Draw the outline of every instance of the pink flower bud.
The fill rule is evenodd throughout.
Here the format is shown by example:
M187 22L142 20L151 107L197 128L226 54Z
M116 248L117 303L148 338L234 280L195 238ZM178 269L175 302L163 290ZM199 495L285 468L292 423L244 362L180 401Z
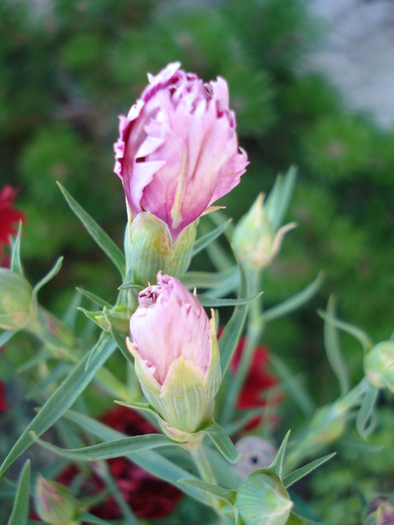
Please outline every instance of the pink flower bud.
M209 320L203 308L196 297L187 290L179 280L159 273L157 276L158 284L147 288L139 294L139 307L130 319L130 328L133 340L133 345L128 339L128 346L135 359L135 367L144 393L148 400L170 426L185 432L194 432L200 424L208 420L212 415L214 398L220 383L220 360L216 337L214 316Z
M132 106L127 117L121 115L119 127L120 135L114 147L116 161L114 171L123 181L128 204L133 217L142 212L149 212L166 223L174 242L182 230L201 216L210 205L237 185L248 164L246 152L238 147L235 116L229 108L229 95L227 82L221 78L206 84L194 74L179 69L181 63L176 62L170 64L156 76L148 74L149 82L136 104Z

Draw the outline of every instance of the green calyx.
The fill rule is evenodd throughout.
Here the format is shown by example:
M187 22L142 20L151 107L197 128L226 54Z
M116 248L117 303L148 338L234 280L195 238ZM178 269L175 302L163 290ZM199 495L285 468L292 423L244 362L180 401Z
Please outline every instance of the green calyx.
M40 518L50 525L77 525L79 523L78 517L80 506L78 501L67 487L57 482L45 479L39 475L36 482L35 499L35 509Z
M172 362L163 385L158 383L129 339L126 342L129 350L135 359L135 370L145 396L148 401L157 411L165 423L162 430L173 439L177 440L176 433L185 433L189 434L195 432L212 417L215 396L219 387L221 378L219 350L215 330L215 321L213 316L210 321L211 347L211 354L208 369L204 372L191 361L182 355ZM178 441L184 441L183 436Z
M130 280L145 287L150 283L156 282L156 275L160 270L165 274L178 277L184 274L189 266L191 260L193 247L197 232L197 221L193 222L181 232L175 242L173 242L168 226L160 219L148 212L141 212L127 225L125 236L125 250L127 270L127 274Z

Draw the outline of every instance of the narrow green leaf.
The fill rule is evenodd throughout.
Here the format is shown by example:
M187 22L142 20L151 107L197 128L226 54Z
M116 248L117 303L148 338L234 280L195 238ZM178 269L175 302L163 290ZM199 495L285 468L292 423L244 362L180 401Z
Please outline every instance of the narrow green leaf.
M136 289L141 290L143 289L143 286L136 284L133 281L127 280L122 285L118 287L118 290Z
M283 478L283 483L286 488L290 487L292 485L300 479L307 475L314 470L323 464L328 461L336 455L336 453L332 453L315 460L300 468L294 471Z
M341 351L337 329L333 324L325 320L324 325L324 341L327 358L338 380L340 387L341 396L344 396L349 390L350 383L348 367ZM328 301L325 314L334 319L336 314L335 309L335 302L333 296L331 296Z
M320 310L318 310L318 315L325 321L329 322L334 326L348 333L354 337L359 341L363 348L365 353L373 347L373 343L369 337L364 331L359 328L355 326L337 319L327 314Z
M322 522L317 522L310 519L291 512L288 520L285 525L322 525Z
M109 522L103 520L89 513L83 512L85 513L81 513L78 517L78 521L79 520L84 523L89 523L95 525L110 525Z
M105 484L109 494L113 496L123 514L123 516L126 520L127 525L138 525L139 522L133 512L129 504L125 499L120 489L117 485L115 481L112 476L108 466L106 462L101 462L101 467L96 471L96 475L97 475L103 480ZM92 508L88 506L84 508Z
M195 241L193 248L193 252L192 257L199 253L222 234L225 231L232 221L232 219L230 219L225 222L216 228Z
M87 371L92 361L96 354L101 352L103 348L108 342L107 338L105 337L100 337L95 346L93 347L89 353L85 368Z
M221 272L187 272L180 280L188 290L196 288L199 289L204 288L208 288L212 289L235 284L239 282L238 272L238 267L235 265L230 268Z
M211 297L204 295L197 295L197 299L198 298L202 306L215 308L228 306L232 306L245 305L259 298L264 293L260 291L260 293L252 297L248 298L226 299L217 298Z
M284 458L285 453L287 444L291 431L289 430L286 434L274 459L270 466L266 469L271 471L280 479L282 479L282 474Z
M153 450L149 450L142 453L138 453L126 457L131 461L148 472L180 488L186 493L205 504L210 505L210 499L208 495L204 495L199 491L191 487L179 487L177 480L183 478L188 478L192 477L189 472L178 466ZM101 439L105 439L110 440L125 437L123 434L89 417L70 410L64 415L67 419L75 423L88 433Z
M378 396L379 390L371 384L368 384L368 388L363 398L360 409L357 416L356 422L356 426L360 436L364 438L368 436L370 432L370 425L368 424L371 420L371 418L375 405Z
M43 382L40 382L37 387L29 391L26 396L26 399L30 400L32 399L36 399L39 394L46 391L49 386L56 381L58 381L62 376L66 375L69 369L70 368L68 364L64 362L60 362L58 366L53 369Z
M243 329L247 314L248 305L246 303L237 305L219 340L219 345L221 360L221 366L222 378L225 373L237 346ZM248 297L248 285L247 280L243 266L239 264L241 279L238 297Z
M0 336L0 348L6 344L16 333L16 331L8 330L7 330L3 332L2 333Z
M15 239L11 237L10 264L10 269L14 272L18 273L24 277L24 271L23 266L20 255L20 249L22 234L22 221L19 221L18 233Z
M123 280L125 273L125 260L124 255L108 235L84 209L79 204L67 191L61 184L59 181L57 183L69 206L85 227L88 232L99 246L115 265L119 271Z
M278 175L274 185L265 203L265 207L268 219L272 227L276 230L281 226L289 205L295 186L298 169L294 166L290 166L285 176Z
M249 410L246 414L232 422L222 426L226 433L231 436L231 435L236 434L243 430L253 419L262 415L264 411L264 408L260 408Z
M77 289L72 298L67 308L67 309L62 317L63 323L70 328L74 328L75 326L76 317L78 313L78 307L80 306L82 299L82 295L78 289Z
M24 465L22 469L21 473L19 477L17 490L13 506L12 512L7 525L25 525L27 522L29 510L30 482L30 460L27 460Z
M201 480L193 479L179 479L178 482L181 486L182 484L186 485L191 486L200 490L218 497L223 500L232 505L234 504L235 496L235 491L230 490L222 488L216 485L211 484Z
M289 397L296 403L306 416L310 416L314 413L315 406L313 401L304 387L298 377L294 376L291 371L285 363L278 355L273 355L272 352L269 356L270 363L273 367L275 372L281 380L281 384L285 390L289 393Z
M32 294L34 300L35 298L36 300L39 290L53 278L60 271L64 257L59 257L59 258L52 269L34 286Z
M266 310L261 317L264 324L284 316L299 308L312 298L318 291L321 287L324 280L322 272L320 272L316 279L303 290L280 304Z
M112 305L103 299L96 295L82 288L77 287L76 290L93 302L102 308L106 307L110 309L112 308Z
M171 440L167 436L160 434L148 434L123 438L77 449L64 449L51 444L38 438L33 431L31 433L32 438L40 445L56 454L68 459L75 461L96 461L131 455L135 453L170 445L177 445L177 443Z
M127 361L134 366L134 360L126 345L125 338L126 337L122 336L111 324L111 332L112 336L116 343L119 349Z
M104 335L107 341L107 344L95 356L88 371L85 370L85 365L89 355L87 353L66 379L61 384L44 405L36 416L28 426L18 440L4 461L0 468L0 477L7 469L33 442L29 433L33 431L39 436L54 424L67 410L74 402L94 377L96 373L115 350L116 346L113 340L108 335Z
M234 464L240 459L240 455L236 450L234 445L229 437L223 429L219 424L212 420L207 427L203 428L203 432L207 434L220 452L230 463Z

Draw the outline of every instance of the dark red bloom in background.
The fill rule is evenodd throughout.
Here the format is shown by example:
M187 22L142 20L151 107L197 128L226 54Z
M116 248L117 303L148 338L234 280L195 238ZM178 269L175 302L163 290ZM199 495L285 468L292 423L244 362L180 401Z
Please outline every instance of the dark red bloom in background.
M239 396L237 406L241 410L261 407L266 406L267 401L264 397L264 391L265 391L277 385L278 381L276 377L267 371L269 353L269 349L264 346L258 346L254 353L249 371ZM233 356L231 363L231 370L234 375L236 373L245 344L245 338L242 338L239 343ZM246 428L249 430L259 425L262 418L261 416L252 420ZM269 401L274 404L279 402L281 396L276 394Z
M6 412L5 411L7 410L7 406L5 396L5 389L4 385L0 380L0 411Z
M9 263L9 258L4 252L4 246L10 246L10 236L17 234L17 223L21 220L25 220L25 213L13 209L13 205L17 192L9 184L0 191L0 266L6 267ZM0 411L6 412L7 408L5 396L5 389L4 385L0 380Z
M17 232L17 225L20 220L25 220L25 215L24 213L13 208L13 204L16 197L17 191L13 189L9 184L0 191L0 266L6 266L8 262L8 258L5 257L3 251L3 246L9 246L9 239L10 235L15 235Z
M165 518L174 510L177 503L182 498L182 493L171 485L151 475L125 458L121 457L112 459L107 461L111 474L122 494L138 518L152 519L157 518ZM156 429L136 412L123 406L119 406L105 414L101 419L104 424L129 436L156 433ZM115 520L122 517L122 513L113 497L108 497L104 503L90 510L91 513L105 520ZM104 483L98 476L92 475L84 488L85 492L93 494L104 488ZM77 466L71 465L58 477L57 481L68 485L79 472Z

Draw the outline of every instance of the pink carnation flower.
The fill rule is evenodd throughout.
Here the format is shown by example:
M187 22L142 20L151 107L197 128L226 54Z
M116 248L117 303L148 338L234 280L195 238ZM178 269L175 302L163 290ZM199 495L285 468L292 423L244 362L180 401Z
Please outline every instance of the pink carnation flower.
M159 385L164 385L173 363L181 357L193 364L197 371L202 375L206 373L211 356L211 338L209 320L203 308L196 297L185 288L179 280L169 276L162 276L160 272L157 277L158 284L147 288L139 294L139 307L130 319L130 330L133 337L134 347L144 365L150 372Z
M239 183L248 163L246 152L238 147L235 116L229 108L229 95L227 82L221 77L206 84L194 74L179 69L181 63L176 62L170 64L156 76L148 74L149 84L142 93L141 98L131 108L127 117L120 115L119 138L114 147L116 161L114 171L122 180L133 219L140 212L149 212L166 222L174 241L184 228L200 217L211 204L227 193Z

